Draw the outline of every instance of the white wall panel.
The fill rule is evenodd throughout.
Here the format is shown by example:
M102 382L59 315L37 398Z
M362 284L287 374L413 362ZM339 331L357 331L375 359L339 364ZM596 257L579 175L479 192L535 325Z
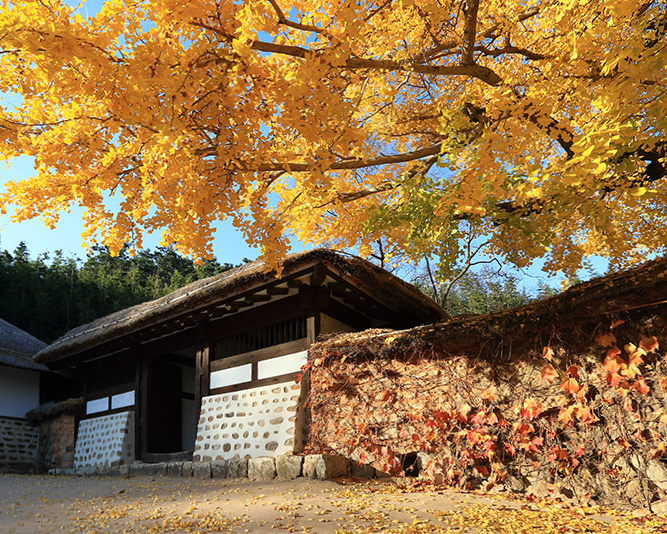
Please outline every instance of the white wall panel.
M224 394L203 397L194 455L194 461L222 460L237 457L253 458L267 456L276 456L302 451L304 422L301 394L301 386L292 381L278 384L246 389Z
M249 382L252 376L251 364L246 364L240 366L224 369L211 373L210 378L210 388L213 389Z
M130 391L115 395L111 397L111 408L112 410L125 407L134 406L135 402L135 390Z
M0 366L0 416L23 418L26 413L39 405L39 372L13 368L4 366Z
M258 363L258 379L270 378L300 371L301 367L307 362L307 351L300 351L300 352L260 361Z
M109 397L104 397L104 398L92 400L87 402L86 407L86 413L88 415L97 413L109 410Z
M107 465L120 465L132 463L135 459L134 448L134 440L135 428L134 419L135 415L133 411L129 411L97 417L81 421L78 431L76 442L74 463L77 468L86 466Z

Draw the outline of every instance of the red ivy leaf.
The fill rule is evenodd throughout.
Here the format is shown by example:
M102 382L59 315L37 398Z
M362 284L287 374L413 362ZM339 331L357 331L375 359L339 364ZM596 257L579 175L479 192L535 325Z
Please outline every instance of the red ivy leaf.
M481 425L485 423L486 419L486 415L484 411L485 410L479 410L471 419L472 423Z
M551 384L553 384L555 380L558 376L556 371L554 367L549 363L542 368L541 375L542 379L545 380Z
M595 341L604 347L608 347L614 345L616 342L616 336L611 332L605 332L595 337Z
M484 477L488 477L489 475L489 471L487 467L483 465L475 465L475 469Z
M645 380L641 377L637 379L633 385L634 387L639 393L643 395L647 394L650 390L649 386L646 384Z
M572 394L576 394L580 390L581 386L575 378L567 378L561 383L561 387L568 393Z
M540 402L535 399L531 397L524 400L523 407L521 414L523 418L531 420L537 417L541 414L543 410L543 406Z
M643 337L639 344L641 348L648 352L659 349L659 344L655 336L650 337Z
M626 367L627 365L624 359L620 356L621 352L617 347L612 347L607 351L607 355L604 361L603 365L604 369L612 373L616 373Z

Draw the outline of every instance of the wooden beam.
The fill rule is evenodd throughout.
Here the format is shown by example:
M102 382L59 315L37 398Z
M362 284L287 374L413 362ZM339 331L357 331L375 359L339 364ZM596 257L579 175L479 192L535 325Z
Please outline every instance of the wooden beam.
M320 263L315 266L310 278L310 285L313 287L317 287L321 285L325 280L327 276L327 269L325 265Z
M298 295L302 302L304 307L310 308L315 311L319 311L327 306L330 300L330 295L328 289L324 286L312 287L308 285L303 285L299 290Z
M285 295L289 293L289 287L275 286L274 287L270 287L266 290L268 295L273 295L277 296L281 295Z
M251 305L260 302L267 302L271 300L272 296L268 294L252 294L254 295L249 295L245 297L245 301L249 303Z
M308 337L300 339L248 352L226 357L216 360L210 361L210 368L211 372L238 366L244 364L262 361L280 356L302 351L308 349Z

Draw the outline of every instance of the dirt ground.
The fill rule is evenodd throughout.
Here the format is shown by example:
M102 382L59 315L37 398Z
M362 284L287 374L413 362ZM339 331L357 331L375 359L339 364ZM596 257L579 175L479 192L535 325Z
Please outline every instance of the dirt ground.
M386 532L393 533L507 533L538 532L542 533L595 532L614 533L667 532L667 517L659 517L642 510L624 513L588 507L573 506L553 501L510 500L498 495L485 495L417 485L407 486L388 481L319 481L304 479L289 481L256 482L243 479L230 481L197 479L65 477L14 475L0 475L0 534L52 534L61 533L92 534L187 533L236 533L305 532L331 534Z

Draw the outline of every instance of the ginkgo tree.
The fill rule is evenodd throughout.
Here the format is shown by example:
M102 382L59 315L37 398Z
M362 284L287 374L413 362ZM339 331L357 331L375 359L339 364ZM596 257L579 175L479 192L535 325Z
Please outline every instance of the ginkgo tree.
M457 258L461 241L483 235L490 252L520 266L543 256L549 269L571 272L590 254L606 255L617 267L665 250L667 244L666 175L667 6L660 0L195 0L110 0L94 16L56 0L0 0L0 92L18 96L0 110L0 152L7 161L22 155L35 156L35 176L7 184L2 207L15 206L14 219L40 217L51 227L63 210L83 206L86 240L103 242L117 252L127 241L140 248L142 234L158 231L186 255L210 256L213 223L227 217L272 261L285 254L291 235L304 242L359 248L363 254L379 236L407 257L436 256L445 268Z

